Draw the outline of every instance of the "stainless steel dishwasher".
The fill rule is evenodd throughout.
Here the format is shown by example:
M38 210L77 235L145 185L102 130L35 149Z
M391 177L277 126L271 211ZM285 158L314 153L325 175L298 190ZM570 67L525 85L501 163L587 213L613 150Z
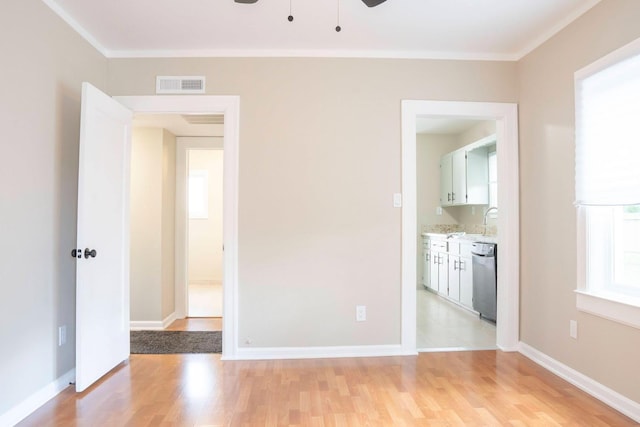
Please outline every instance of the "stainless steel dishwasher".
M480 313L480 317L496 323L497 289L497 245L490 243L473 242L472 247L473 299L473 306L474 310Z

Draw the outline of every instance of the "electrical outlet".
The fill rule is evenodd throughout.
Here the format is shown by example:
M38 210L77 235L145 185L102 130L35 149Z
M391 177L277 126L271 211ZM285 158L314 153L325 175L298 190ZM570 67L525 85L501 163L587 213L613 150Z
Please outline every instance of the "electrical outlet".
M570 329L569 334L571 338L576 339L577 339L578 329L578 325L576 320L570 320Z
M475 206L471 206L471 215L475 215L476 211Z
M59 327L58 334L58 345L61 346L65 344L66 344L67 338L67 330L66 325L64 325Z
M443 211L441 206L437 206L436 209L436 215L438 215L439 216L443 214Z
M356 321L360 322L365 321L366 321L366 306L362 305L357 305L356 308Z

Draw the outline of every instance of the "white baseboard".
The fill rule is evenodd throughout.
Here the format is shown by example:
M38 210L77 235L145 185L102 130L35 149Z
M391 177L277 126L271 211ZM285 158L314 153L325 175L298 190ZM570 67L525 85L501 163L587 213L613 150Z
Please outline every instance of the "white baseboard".
M162 321L162 326L164 330L176 320L176 314L177 313L173 312Z
M634 420L640 423L640 403L634 401L609 388L587 376L567 366L525 343L521 342L519 352L536 363L557 375L582 390L611 407L615 409Z
M403 351L401 345L374 345L370 346L340 346L318 347L300 347L250 348L244 347L238 349L233 360L267 360L290 359L331 358L368 357L375 357L398 356L414 355L417 353L412 353L408 354Z
M176 313L174 312L161 321L130 321L130 330L164 330L172 323L176 320Z
M42 388L0 416L0 426L12 426L23 420L36 410L69 386L70 383L75 381L75 370L74 368L57 379Z

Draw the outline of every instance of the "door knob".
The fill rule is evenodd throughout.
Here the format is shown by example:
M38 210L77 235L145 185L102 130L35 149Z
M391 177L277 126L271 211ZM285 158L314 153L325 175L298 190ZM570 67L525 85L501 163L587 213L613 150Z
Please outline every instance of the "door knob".
M84 257L87 258L91 257L95 258L97 254L97 253L95 249L89 250L89 248L86 248L84 252Z

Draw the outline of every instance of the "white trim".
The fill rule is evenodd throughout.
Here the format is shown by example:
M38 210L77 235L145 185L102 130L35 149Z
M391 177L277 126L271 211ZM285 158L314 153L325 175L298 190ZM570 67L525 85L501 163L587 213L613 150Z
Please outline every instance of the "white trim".
M108 58L108 50L88 31L82 26L70 15L54 0L41 0L86 41L100 53L104 56Z
M106 50L104 55L108 58L234 58L363 58L386 59L427 59L450 60L501 61L516 61L522 58L516 53L504 53L428 51L364 50L290 49L210 49L208 50Z
M176 315L175 311L168 315L162 322L162 328L165 329L173 323L176 319Z
M487 350L494 351L498 349L496 346L491 346L487 347L453 347L431 348L419 348L417 353L423 353L444 352L453 352L476 351L483 351Z
M640 50L640 37L615 50L607 54L586 66L578 70L574 74L574 82L577 86L582 80L624 60L633 56L637 55Z
M223 343L223 357L229 360L235 359L238 348L237 332L238 328L238 180L239 158L239 128L240 98L236 96L214 96L196 95L188 96L177 95L173 96L118 96L114 98L132 110L137 113L193 113L224 114L224 172L223 209L224 271L223 314L225 321L222 335Z
M499 251L502 255L502 262L498 262L498 287L496 345L504 351L516 351L519 340L519 261L519 166L517 104L505 103L430 101L406 100L402 102L402 188L404 204L402 212L402 295L401 343L404 353L416 352L416 290L417 222L416 141L416 120L417 116L466 118L496 120L498 156L498 197L501 213L498 217L498 239Z
M613 295L599 294L580 290L576 290L576 305L578 310L584 312L591 314L629 326L636 328L640 328L640 305L637 297L628 297L630 301L625 301L617 294Z
M130 331L151 330L164 330L163 321L130 321Z
M143 330L164 330L176 320L176 313L174 312L161 321L130 321L130 330L134 331Z
M519 344L519 352L536 363L602 402L638 422L640 422L640 403L634 401L628 398L583 374L556 360L523 342Z
M271 360L304 359L339 358L368 357L405 356L415 356L418 352L404 352L400 345L367 345L363 346L339 346L317 347L273 347L251 348L243 347L237 350L236 360ZM230 360L223 355L222 360Z
M13 426L23 420L51 399L68 387L75 381L75 369L72 369L52 382L43 387L3 414L0 415L0 426Z
M566 16L545 31L540 35L534 39L515 55L516 57L515 61L518 61L539 47L573 22L600 2L602 0L582 0L578 8L572 11L572 13Z

